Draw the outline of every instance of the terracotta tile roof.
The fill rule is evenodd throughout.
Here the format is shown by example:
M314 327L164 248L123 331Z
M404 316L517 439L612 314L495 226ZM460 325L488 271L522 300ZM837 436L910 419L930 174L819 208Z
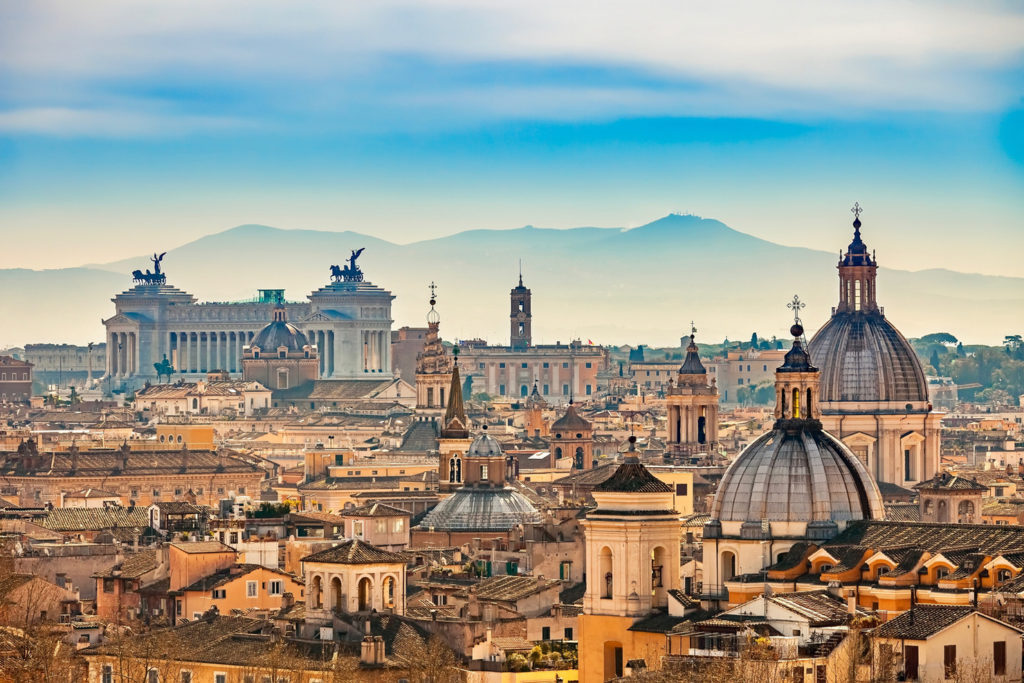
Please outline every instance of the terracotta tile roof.
M915 489L922 490L965 490L986 491L987 487L970 478L960 476L947 472L943 472L930 479L922 482L914 486Z
M846 624L849 618L848 607L844 600L831 594L825 590L779 594L769 598L771 602L807 618L812 626L829 626Z
M148 509L141 507L72 508L56 508L48 513L45 519L41 520L40 525L52 531L97 531L115 528L144 528L149 526L149 518Z
M84 450L79 452L76 467L69 452L42 453L42 465L35 470L25 472L20 469L21 463L18 458L8 458L0 462L0 476L11 477L29 476L38 477L101 476L112 477L125 476L228 473L254 472L263 473L259 468L234 454L227 452L223 454L208 450L187 450L178 449L159 451L132 451L127 454L128 463L127 470L122 470L124 455L120 450L108 450L104 451Z
M767 568L767 570L785 571L798 567L808 554L812 544L805 542L797 542L781 555L776 563Z
M217 540L210 540L206 541L186 541L172 542L170 545L188 554L198 554L222 552L236 552L233 548Z
M688 619L687 617L681 617L673 616L665 612L657 612L635 622L627 629L630 631L637 631L659 633L666 633L670 632L679 624Z
M159 567L158 550L144 550L128 557L122 562L107 569L93 574L94 578L109 578L116 575L122 578L137 579Z
M578 471L559 479L553 481L552 484L558 486L570 486L574 485L585 487L592 487L603 482L612 476L615 472L617 467L617 463L608 463L589 470Z
M872 633L872 637L887 638L894 638L910 640L923 640L932 636L967 617L975 611L973 607L967 606L945 606L919 605L876 628Z
M36 578L33 574L12 573L0 578L0 600L4 599L8 595L13 591Z
M912 522L920 522L921 520L919 503L890 503L885 505L886 517L887 521Z
M407 559L405 555L388 551L364 542L358 539L349 539L332 548L318 552L303 558L302 562L317 562L339 564L362 564L395 563L406 564Z
M563 604L581 604L586 591L586 586L585 582L580 582L561 591L559 595L559 602Z
M467 590L481 600L492 600L514 602L541 592L552 589L560 584L559 580L549 579L540 579L530 576L509 576L505 575L486 578Z
M334 525L339 525L343 524L344 520L342 516L325 512L310 510L306 511L290 513L289 517L292 522L312 521L321 523L325 522Z
M852 521L844 531L823 545L830 551L836 546L857 545L877 549L904 547L914 547L934 552L942 552L949 549L976 548L982 553L991 554L1024 550L1024 527L1012 525L973 525L961 524L953 525L918 522L862 521Z
M203 515L209 513L209 508L197 505L184 501L164 501L155 503L162 514L169 514L173 515L186 514L194 514Z
M411 513L406 511L383 503L373 502L365 505L350 509L343 510L340 516L347 517L392 517L397 516L412 517Z
M668 594L686 609L696 608L700 608L700 601L685 595L680 589L670 589Z
M394 384L395 379L379 380L316 380L298 385L290 389L273 392L276 398L288 400L293 399L320 400L356 400L375 397L379 393Z

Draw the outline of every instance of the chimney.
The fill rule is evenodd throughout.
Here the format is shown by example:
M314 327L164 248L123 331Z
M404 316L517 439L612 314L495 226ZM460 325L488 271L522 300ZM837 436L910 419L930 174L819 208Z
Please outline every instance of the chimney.
M283 592L282 598L281 609L288 609L295 605L294 593L290 592Z
M851 617L856 616L857 610L857 597L855 589L850 589L847 593L847 609Z

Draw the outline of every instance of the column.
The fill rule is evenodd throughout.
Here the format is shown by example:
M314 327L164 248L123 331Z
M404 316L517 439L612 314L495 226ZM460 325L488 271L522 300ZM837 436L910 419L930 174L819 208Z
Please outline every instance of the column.
M368 368L368 362L366 332L364 331L360 331L360 347L362 371L365 372Z
M326 351L328 355L328 359L327 363L328 367L328 376L333 376L335 371L334 344L335 346L335 332L332 330L327 333L326 347L327 345Z
M108 376L115 376L118 370L117 365L116 351L117 345L117 333L112 333L108 344L107 355L107 372Z
M133 332L129 332L127 335L128 345L128 356L129 360L128 365L128 374L133 375L137 374L137 349L136 347L138 338L137 334Z
M119 363L121 370L121 376L128 376L128 344L127 333L121 333L119 336Z
M212 333L207 331L206 336L206 365L205 370L208 372L214 369L214 363Z

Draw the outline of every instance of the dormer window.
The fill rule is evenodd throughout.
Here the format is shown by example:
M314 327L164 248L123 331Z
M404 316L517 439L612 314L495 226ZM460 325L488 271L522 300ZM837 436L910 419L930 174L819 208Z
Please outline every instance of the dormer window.
M255 350L254 349L253 354L254 359L258 359L260 358L260 354L259 350Z
M285 349L279 349L278 353L278 357L281 359L285 359L287 357L287 353Z

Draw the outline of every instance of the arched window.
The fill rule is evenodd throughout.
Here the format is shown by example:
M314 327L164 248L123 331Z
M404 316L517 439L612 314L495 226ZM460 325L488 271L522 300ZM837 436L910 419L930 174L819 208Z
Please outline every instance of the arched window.
M720 567L720 573L723 582L730 580L736 575L736 555L730 551L726 551L722 553Z
M372 580L368 577L362 577L358 583L358 607L359 611L366 611L372 608Z
M960 502L958 509L959 523L971 523L973 520L975 512L975 506L973 501L965 500Z
M461 458L455 457L456 465L456 482L462 482L462 467Z
M333 609L340 611L344 611L342 588L342 583L340 577L334 577L331 581L331 602Z
M556 447L555 450L555 456L556 460L562 458L563 456L562 448L560 447Z
M310 595L312 603L312 607L315 609L322 609L322 580L320 575L314 576L312 581Z
M801 418L800 399L800 393L798 388L794 388L792 391L792 396L793 418Z
M1006 568L998 570L996 576L996 580L997 584L1002 584L1012 579L1012 571Z
M578 469L584 469L584 452L582 447L578 447L575 449L574 466Z
M833 569L833 565L829 564L825 563L827 564L822 564L819 569L819 573L822 574L830 572Z
M812 415L812 393L809 387L806 391L806 396L805 413L809 419Z
M944 579L949 573L949 569L945 567L940 566L935 569L935 577L937 581Z
M193 397L192 402L192 409L198 409L198 399Z
M603 585L601 594L602 598L609 599L613 597L614 582L613 577L613 557L611 549L605 545L600 552L600 570L599 574L603 579Z
M705 444L707 439L706 438L706 419L703 415L698 417L697 424L697 440L699 444Z
M396 583L394 577L389 576L384 579L382 586L382 603L385 608L395 608L395 587Z
M449 461L449 482L452 483L456 482L456 459L452 457Z
M666 565L666 558L667 554L664 547L658 546L651 551L651 569L652 595L653 605L656 607L667 605L667 599L666 578L663 573L668 569Z

